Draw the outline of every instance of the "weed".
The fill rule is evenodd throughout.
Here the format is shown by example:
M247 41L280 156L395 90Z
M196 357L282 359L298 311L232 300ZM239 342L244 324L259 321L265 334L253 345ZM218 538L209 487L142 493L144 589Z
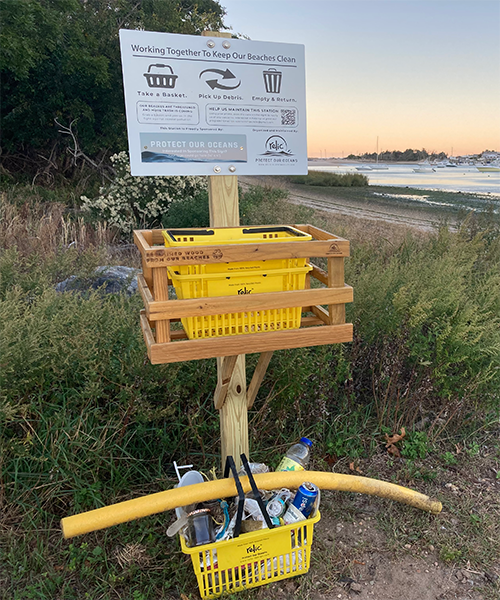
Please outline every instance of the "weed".
M476 442L472 442L470 445L466 446L466 451L468 455L472 457L475 456L479 455L480 451L480 445Z
M462 556L462 551L456 548L444 544L440 551L440 558L443 562L450 563L458 561Z
M405 438L402 450L402 455L406 458L414 460L418 458L422 459L426 457L430 450L430 446L427 434L424 432L418 431L408 432Z
M451 452L447 451L441 455L441 457L443 461L446 465L456 465L458 461L457 457Z

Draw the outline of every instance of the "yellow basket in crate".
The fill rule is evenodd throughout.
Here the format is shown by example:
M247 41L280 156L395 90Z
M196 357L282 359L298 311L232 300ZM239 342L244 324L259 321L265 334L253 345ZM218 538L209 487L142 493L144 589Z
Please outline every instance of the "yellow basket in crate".
M176 267L168 267L169 276L172 280L179 299L195 298L295 290L304 288L306 274L313 268L307 265L303 267L257 271L250 273L241 271L230 274L224 273L208 273L200 275L180 275ZM237 335L297 328L300 327L301 307L274 309L183 318L181 320L188 337L192 339Z
M224 593L232 593L252 588L307 573L309 569L314 526L320 519L319 510L315 516L307 520L273 529L262 529L256 532L246 533L234 539L190 548L186 546L183 536L181 536L181 544L183 553L190 555L200 591L201 598L210 598L219 596Z
M311 241L312 236L290 226L261 226L257 227L238 227L217 229L213 228L199 229L171 229L162 231L166 247L191 246L209 246L231 244L248 244L254 242L263 243ZM223 263L180 265L176 267L181 275L244 271L248 272L266 269L279 269L305 266L306 259L279 259Z
M303 289L305 284L305 275L313 268L306 264L306 258L297 259L279 259L225 263L178 265L167 268L179 299L250 294ZM189 339L197 339L300 328L301 307L287 308L183 318L182 322ZM168 230L163 231L166 247L235 244L257 242L274 242L311 240L312 236L292 227L286 226L266 227L210 229Z

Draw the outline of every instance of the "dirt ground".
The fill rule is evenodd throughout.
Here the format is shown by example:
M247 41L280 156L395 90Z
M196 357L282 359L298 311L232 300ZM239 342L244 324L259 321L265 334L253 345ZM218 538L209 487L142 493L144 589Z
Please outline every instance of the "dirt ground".
M333 470L339 472L359 474L397 483L442 501L443 509L439 515L431 515L409 506L371 496L338 492L322 492L321 519L315 527L309 575L262 587L257 595L260 600L299 598L314 600L500 600L500 456L499 435L495 434L493 445L485 445L473 457L458 446L456 453L434 453L425 459L412 461L390 458L382 450L372 458L357 462L334 465Z
M418 229L422 231L431 231L435 229L437 218L435 212L427 211L421 207L417 210L396 202L392 202L386 198L380 196L375 203L373 197L368 200L360 200L346 197L341 191L325 195L324 189L289 183L285 179L277 177L255 176L250 177L240 176L238 180L240 185L245 189L252 185L259 185L285 188L289 193L289 202L329 213L374 222L389 223L395 225L401 225ZM407 193L411 195L411 189Z

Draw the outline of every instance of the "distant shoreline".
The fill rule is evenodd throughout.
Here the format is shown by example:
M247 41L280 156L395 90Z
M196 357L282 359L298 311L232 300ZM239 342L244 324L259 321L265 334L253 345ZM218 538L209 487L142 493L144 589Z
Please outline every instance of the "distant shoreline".
M308 159L308 166L332 166L354 164L366 165L370 164L374 164L377 162L373 160L347 159ZM422 161L382 161L381 160L382 164L395 165L408 165L413 166L418 164Z

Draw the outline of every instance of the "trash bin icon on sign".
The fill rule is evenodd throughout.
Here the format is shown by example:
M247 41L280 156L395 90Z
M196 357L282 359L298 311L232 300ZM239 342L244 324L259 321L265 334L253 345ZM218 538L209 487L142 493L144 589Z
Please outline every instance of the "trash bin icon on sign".
M269 70L263 72L264 81L267 94L268 93L280 93L282 78L282 72L278 71L274 68L270 68Z
M149 88L161 88L174 89L178 76L174 74L170 65L160 64L150 64L148 68L148 72L143 74L146 77ZM161 69L169 69L170 73L164 71Z

